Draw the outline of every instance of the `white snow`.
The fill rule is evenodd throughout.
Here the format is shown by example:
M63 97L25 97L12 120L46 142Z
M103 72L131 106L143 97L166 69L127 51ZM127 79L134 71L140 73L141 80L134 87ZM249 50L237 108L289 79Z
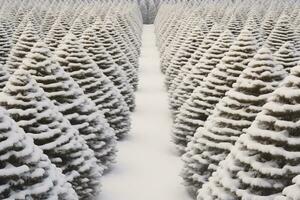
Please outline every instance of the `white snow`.
M171 141L171 116L168 109L167 94L164 87L164 78L159 67L159 54L155 45L154 25L144 25L142 53L140 63L140 80L139 89L136 95L136 102L137 106L136 110L133 114L133 126L129 137L119 143L118 150L119 150L116 164L111 171L102 178L102 191L99 199L104 200L191 200L186 191L179 176L180 171L182 167L180 158L176 153L173 145Z

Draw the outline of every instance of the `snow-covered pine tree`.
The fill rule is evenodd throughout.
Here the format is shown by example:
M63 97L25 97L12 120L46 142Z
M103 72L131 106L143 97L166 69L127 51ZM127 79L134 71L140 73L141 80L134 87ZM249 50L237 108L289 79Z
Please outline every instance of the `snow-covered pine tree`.
M198 26L196 28L192 30L190 34L188 35L186 40L184 42L180 47L175 55L171 61L170 66L168 66L173 68L173 71L177 71L177 75L175 75L175 77L171 82L170 86L169 91L171 95L175 90L176 89L178 84L182 81L182 77L184 73L188 73L191 69L190 70L191 65L187 65L188 62L191 57L199 47L201 44L204 38L205 37L200 28L202 27Z
M185 180L185 184L192 193L196 194L197 192L217 168L220 161L224 160L239 137L243 132L243 130L249 127L266 102L270 95L276 88L286 75L282 65L277 65L276 61L273 59L271 51L263 46L258 52L251 61L246 69L242 73L235 84L233 84L233 88L227 92L225 97L221 99L214 109L213 114L209 116L203 127L197 129L192 141L188 145L186 152L183 156L184 165L181 176Z
M111 37L106 29L98 23L102 23L98 20L92 27L96 34L98 38L103 44L108 53L111 55L115 63L122 69L123 69L126 74L127 78L135 91L137 89L138 79L136 70L132 64L131 66L131 64L126 56L121 50L118 45L114 42L113 38ZM130 110L133 111L135 107L135 104L131 105L130 106Z
M256 41L250 31L245 28L233 44L217 66L204 80L203 83L196 88L181 107L179 112L175 120L173 131L173 140L180 152L184 152L187 144L193 136L197 128L203 126L204 123L213 110L215 106L236 81L237 78L246 67L254 55L257 49ZM183 98L187 98L184 95Z
M46 36L44 40L44 41L52 52L54 52L61 42L62 38L67 34L67 30L65 28L61 23L61 20L59 19L57 19Z
M105 117L110 125L110 127L114 129L116 136L120 139L127 135L130 130L130 114L129 109L124 99L111 80L99 69L97 65L89 56L77 39L71 32L65 36L55 52L58 61L65 71L69 72L70 76L74 79L83 90L86 95L96 104L97 109L103 112Z
M294 45L290 42L285 42L280 48L274 55L277 62L281 64L288 73L290 73L290 69L296 66L300 59L300 55L298 51L295 49Z
M26 27L22 34L19 38L18 42L15 44L10 52L9 56L5 65L6 70L11 74L13 74L16 69L18 69L26 55L28 54L33 46L39 39L38 33L37 32L34 28L31 22L28 22Z
M28 72L21 68L11 76L4 89L0 99L0 105L6 109L10 115L25 132L33 138L35 144L40 147L49 158L53 164L62 169L62 171L77 193L80 199L91 198L97 195L100 189L99 180L103 169L96 164L96 159L92 150L87 145L84 139L80 136L78 131L73 127L67 119L65 119L55 106L46 96L44 92L30 76Z
M277 20L277 19L274 14L274 12L270 11L269 11L264 18L264 19L261 26L261 30L262 36L265 42L267 40L273 29L276 24Z
M102 40L107 32L110 35L111 39L111 45L107 40L103 40L104 44L108 44L106 46L112 50L110 54L114 59L117 65L119 61L121 61L119 65L122 66L125 72L127 71L127 73L130 79L129 79L133 86L135 90L137 89L138 85L138 78L137 73L138 63L137 58L135 58L133 54L128 47L128 45L124 42L122 37L120 37L120 35L115 28L112 21L106 19L104 23L105 25L102 26L102 35L103 33ZM123 64L126 63L126 65Z
M292 179L299 174L300 158L299 131L300 127L298 122L300 118L299 112L300 76L300 67L299 65L291 69L291 73L273 93L252 124L245 132L245 134L241 135L225 160L221 162L217 170L210 179L199 192L198 199L208 200L213 199L274 199L279 196L286 186L293 185Z
M179 50L181 53L178 52L179 56L182 54L182 57L185 53L187 58L190 58L195 52L201 44L205 36L203 32L202 31L202 23L201 21L200 25L195 27L188 36L187 39ZM189 60L181 60L183 61L179 64L182 66L179 70L178 74L174 79L170 87L170 91L174 92L173 93L172 95L175 95L175 93L174 93L177 88L186 76L190 71L192 66L189 64L187 64ZM175 58L180 58L177 56L175 56Z
M10 37L1 22L0 24L0 65L5 65L6 62L12 45Z
M278 51L283 44L287 42L291 42L295 47L298 50L300 50L300 45L299 40L300 42L299 36L296 35L290 24L290 17L284 14L282 15L281 15L276 24L274 28L266 41L266 43L270 49L274 52Z
M221 27L217 25L215 25L210 32L205 38L202 42L201 44L193 54L189 60L182 68L183 70L179 73L184 73L185 70L186 74L181 83L177 86L173 92L175 97L174 98L176 99L178 93L183 93L187 96L189 97L193 90L189 89L195 87L197 87L193 85L192 78L190 75L193 67L199 62L202 56L207 50L211 48L213 44L217 41L219 37L222 33ZM177 93L176 90L179 90ZM181 102L183 104L184 102L185 101ZM175 79L171 81L175 81Z
M114 161L116 149L116 144L114 131L109 126L106 120L101 112L97 110L96 105L85 95L78 85L62 68L56 61L47 47L43 42L37 42L22 66L24 69L28 70L32 77L36 80L38 84L45 92L48 98L53 101L60 111L70 122L75 128L77 128L80 134L86 141L90 149L94 150L97 163L102 167L108 167Z
M169 88L169 85L173 79L169 78L169 73L172 77L173 70L172 63L174 59L175 59L180 48L186 39L187 34L189 33L198 21L200 21L196 14L192 12L192 14L188 14L187 12L183 12L181 17L179 19L179 16L177 22L175 22L171 32L165 41L161 49L160 48L161 54L161 67L163 72L167 75L166 80L167 85ZM202 32L206 30L201 28ZM206 22L202 24L206 25Z
M207 50L198 62L198 63L194 65L187 76L187 79L184 80L193 87L195 87L199 86L204 79L216 66L224 56L224 54L228 51L234 40L234 36L232 34L229 30L225 30L218 39L212 46L212 47ZM179 112L179 110L182 105L181 102L177 102L177 98L180 94L180 89L178 94L174 93L179 91L175 91L172 95L171 93L170 104L170 105L175 117ZM177 84L180 85L179 81ZM190 94L185 94L188 95Z
M55 23L56 19L56 12L52 9L56 9L52 7L50 7L46 13L42 21L40 28L41 37L43 38L47 35L51 28L54 23ZM54 2L53 5L55 4Z
M3 108L0 108L0 168L1 172L0 177L0 199L35 199L44 200L48 199L67 200L77 200L78 198L70 183L67 183L65 177L58 168L53 165L45 154L43 154L42 150L34 144L32 139L11 119Z
M140 53L141 42L139 37L139 33L135 33L135 31L132 27L127 16L122 15L118 13L116 13L117 15L117 19L119 23L120 26L126 34L129 40L132 44L135 49L135 50L137 53L138 56Z
M80 17L82 16L78 16L75 20L70 30L77 38L80 38L86 27L85 27L83 23L84 23L82 18Z
M27 25L28 19L26 16L18 25L15 29L13 33L11 39L13 47L18 41L20 36L21 36Z
M110 18L105 19L105 21L103 27L108 33L112 38L113 40L127 58L129 62L134 68L135 69L134 72L137 73L138 65L138 57L135 56L134 53L130 47L130 45L125 42L121 34L117 29L117 22L114 18L113 20L113 16L108 17ZM138 81L137 79L136 81Z
M227 28L231 31L233 35L237 37L240 33L243 28L243 22L242 17L239 12L232 14L230 21L229 19L229 21L227 25Z
M209 33L202 42L200 46L198 48L189 59L189 61L185 64L187 65L191 65L190 68L191 68L198 63L201 58L206 51L211 48L213 44L217 41L221 34L223 33L224 29L221 25L217 24L215 24ZM172 82L176 77L178 74L178 69L171 63L166 70L166 78L165 82L168 89L171 86Z
M84 48L92 59L94 60L100 69L114 84L119 90L128 106L129 108L130 106L135 104L134 101L134 92L132 87L128 81L128 80L124 71L119 67L115 64L110 54L109 55L102 43L97 37L93 29L89 28L84 31L80 40L80 41Z

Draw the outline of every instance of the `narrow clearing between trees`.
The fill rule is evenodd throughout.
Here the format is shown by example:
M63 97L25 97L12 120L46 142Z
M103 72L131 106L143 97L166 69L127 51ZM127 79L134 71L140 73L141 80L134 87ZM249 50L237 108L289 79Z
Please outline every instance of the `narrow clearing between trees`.
M170 142L171 124L171 118L168 107L167 96L164 86L164 77L160 71L159 62L159 55L155 43L154 25L145 25L144 27L142 40L143 44L141 51L139 85L139 89L136 95L136 101L137 107L132 117L132 130L130 136L118 144L118 155L117 162L111 172L106 175L102 178L103 187L100 199L105 200L191 200L181 183L182 181L179 175L181 168L181 162L174 149L174 145Z

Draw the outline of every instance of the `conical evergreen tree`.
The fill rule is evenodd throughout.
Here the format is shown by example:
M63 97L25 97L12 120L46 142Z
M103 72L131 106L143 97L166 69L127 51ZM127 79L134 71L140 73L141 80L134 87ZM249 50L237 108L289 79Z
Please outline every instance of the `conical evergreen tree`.
M240 135L242 134L244 129L248 128L254 120L256 116L261 110L270 95L275 89L286 74L282 66L276 64L269 49L263 47L258 52L248 66L242 73L233 87L220 101L216 106L212 115L208 118L203 127L197 129L195 135L192 140L188 145L187 149L187 153L182 156L185 164L182 172L182 176L188 188L195 194L209 178L216 169L220 161L224 160Z
M83 21L80 16L78 17L77 17L72 26L70 30L77 38L80 38L82 34L83 33L85 28L83 24Z
M292 29L290 24L290 20L289 16L283 14L279 19L274 28L270 34L266 42L266 43L270 49L274 52L278 51L281 46L285 43L287 42L291 42L295 47L297 50L300 50L299 36L297 36L293 29Z
M172 97L171 101L175 103L180 108L182 104L186 101L193 91L194 89L197 85L193 85L195 84L193 81L193 76L191 76L192 69L201 59L202 55L204 55L206 51L208 51L218 39L222 31L216 28L219 27L215 25L212 29L210 33L206 36L202 43L189 60L182 68L181 74L182 73L186 73L181 82L173 92L174 97ZM216 35L214 29L217 29L217 33Z
M5 67L10 74L13 74L16 69L18 69L26 55L28 54L33 46L38 40L38 35L37 31L33 28L32 22L28 22L28 23L24 31L21 36L20 36L18 41L13 47L6 62Z
M47 200L51 199L64 200L74 200L78 199L76 194L70 184L66 182L65 176L50 161L40 148L35 145L30 137L20 128L17 125L1 107L0 112L0 168L1 172L0 177L0 199L32 199Z
M293 184L292 179L299 174L300 159L299 130L299 99L300 90L299 86L300 80L300 65L291 69L291 74L285 79L278 89L273 92L271 97L268 102L263 107L262 112L259 113L249 129L245 130L245 134L241 135L225 160L221 162L217 170L210 179L208 183L203 185L203 189L199 191L198 199L274 199L279 196L285 187Z
M16 43L17 43L19 39L26 27L28 23L28 19L26 16L21 22L15 29L13 33L11 39L13 47Z
M115 64L110 54L109 55L102 43L97 37L95 33L92 28L87 28L84 32L80 40L80 41L84 48L92 59L94 60L100 69L114 84L119 90L128 106L128 107L132 107L129 105L134 105L135 103L134 98L134 92L132 87L128 81L125 72L119 67Z
M177 73L174 78L171 82L170 86L169 91L172 94L175 90L182 79L180 78L182 73L186 72L184 71L189 71L190 65L186 65L186 64L201 44L204 38L204 34L202 33L200 29L197 28L196 30L192 31L191 35L189 36L185 42L181 46L171 61L170 65L169 67L173 68L173 70L176 74L175 70ZM189 67L188 68L188 69L185 68ZM186 67L183 66L188 66Z
M237 37L239 35L243 28L243 20L240 18L242 18L239 13L234 13L231 18L228 24L227 23L227 28L230 30L233 35Z
M285 42L287 43L283 44L281 48L274 54L276 61L282 65L288 73L290 73L290 69L296 66L300 59L300 55L291 42Z
M99 110L101 110L106 118L111 127L115 130L115 133L118 138L121 138L128 134L130 127L130 114L129 109L123 98L120 93L110 80L100 70L95 62L89 57L87 53L74 35L70 33L71 34L66 35L61 44L57 49L55 53L61 66L63 67L65 71L69 73L74 80L78 83L88 97L93 100Z
M105 24L103 27L107 30L110 35L126 56L131 64L131 66L132 64L137 71L138 67L138 57L136 56L135 55L134 51L130 48L130 44L127 44L124 39L124 37L117 29L117 22L118 21L114 20L115 16L110 16L110 17L105 19Z
M10 115L24 131L32 137L36 145L40 147L49 158L53 164L62 169L67 179L71 184L81 199L90 198L97 195L99 188L99 179L103 169L99 168L96 164L96 159L92 150L87 145L76 129L72 127L68 120L67 121L54 105L46 96L44 92L24 69L18 69L10 78L3 91L0 101L0 105L6 109Z
M44 40L45 44L46 43L50 50L54 52L61 42L61 41L66 34L67 34L67 30L65 28L61 23L60 19L57 19L46 36Z
M96 105L87 97L76 83L62 68L54 59L50 51L44 43L38 42L27 57L26 62L23 63L23 68L27 70L37 82L40 87L44 90L48 98L53 101L60 111L70 122L73 126L77 128L80 134L86 141L89 147L95 152L95 156L97 159L97 163L102 167L108 167L114 161L116 149L115 135L113 130L108 125L102 113L96 109Z
M224 56L224 54L228 51L234 40L234 36L228 30L223 33L211 48L207 50L197 64L193 66L193 67L187 77L186 82L195 87L200 85L204 78L209 74L211 70L215 68L216 66ZM177 102L177 99L180 94L181 90L177 91L175 91L172 95L171 93L170 105L172 109L175 116L177 115L182 104L181 102ZM180 92L177 95L176 92ZM181 83L176 83L179 84Z
M217 66L199 86L194 90L192 94L182 106L175 120L173 131L173 140L179 150L184 152L187 144L193 136L197 128L202 127L207 118L211 113L215 106L236 81L237 78L246 67L255 54L257 48L255 39L252 35L251 32L245 29L241 33Z
M207 50L216 42L223 31L223 29L220 25L216 24L202 42L198 49L197 49L186 64L191 66L190 68L198 63L201 58L206 51ZM166 73L166 80L165 82L167 87L169 88L173 80L176 76L178 72L178 69L174 69L174 66L171 65L167 68Z
M123 69L126 74L127 78L135 91L137 88L138 80L136 70L131 64L126 56L120 49L109 34L107 30L96 22L93 27L92 27L95 32L96 33L98 38L103 44L108 53L111 55L115 63L122 69ZM135 106L136 105L130 105L130 110L134 110Z
M276 17L275 17L273 12L268 12L265 17L263 23L262 21L261 29L263 30L261 30L263 37L263 38L265 42L271 33L273 29L276 24L277 20Z

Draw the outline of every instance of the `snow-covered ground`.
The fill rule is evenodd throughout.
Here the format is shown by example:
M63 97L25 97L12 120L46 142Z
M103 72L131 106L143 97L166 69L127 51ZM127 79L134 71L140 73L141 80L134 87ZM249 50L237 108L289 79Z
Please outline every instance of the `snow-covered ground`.
M171 118L168 108L167 98L167 94L164 88L164 79L159 68L159 55L155 45L154 25L146 25L144 27L142 53L140 63L140 79L139 90L136 95L137 108L132 117L133 122L133 126L131 134L127 139L119 143L117 163L111 172L102 179L103 186L101 195L99 199L104 200L189 200L191 199L186 192L179 176L182 164L179 157L175 153L174 148L170 140Z

